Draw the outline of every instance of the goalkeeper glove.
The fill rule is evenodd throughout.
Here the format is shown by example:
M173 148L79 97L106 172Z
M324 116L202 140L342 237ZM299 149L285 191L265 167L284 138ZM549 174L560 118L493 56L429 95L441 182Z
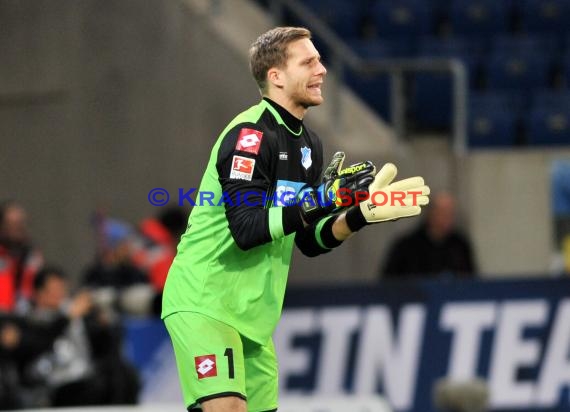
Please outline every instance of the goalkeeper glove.
M374 181L375 166L371 161L360 162L352 165L344 169L342 167L345 157L345 152L336 152L333 157L323 176L322 183L319 187L315 188L308 185L302 188L297 197L297 201L301 209L301 215L306 224L310 224L329 214L335 213L347 206L354 204L356 193L366 193L368 186Z
M389 162L383 166L368 189L368 198L352 208L347 212L346 220L351 231L356 232L365 225L415 216L421 214L421 207L429 203L430 188L424 184L424 178L417 176L391 183L397 174L397 167Z

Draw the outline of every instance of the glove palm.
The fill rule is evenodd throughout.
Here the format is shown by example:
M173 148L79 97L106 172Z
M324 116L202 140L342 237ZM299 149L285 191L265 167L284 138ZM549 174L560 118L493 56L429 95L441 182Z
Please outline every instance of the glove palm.
M393 181L397 173L397 169L395 165L389 163L384 165L378 173L368 189L369 193L369 198L362 202L357 206L361 214L368 224L384 222L419 215L422 211L421 206L426 206L429 202L429 196L430 190L429 186L425 185L423 177L418 176L409 178L394 182Z

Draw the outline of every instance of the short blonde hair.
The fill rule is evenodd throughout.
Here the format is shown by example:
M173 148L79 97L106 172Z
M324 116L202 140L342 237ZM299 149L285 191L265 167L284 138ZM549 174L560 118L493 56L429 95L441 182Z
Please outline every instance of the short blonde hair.
M300 27L277 27L266 32L257 38L250 48L249 52L250 64L250 70L261 91L266 91L267 83L267 73L270 68L275 67L281 68L285 66L288 58L287 51L287 47L290 43L304 38L311 39L311 33L308 29Z

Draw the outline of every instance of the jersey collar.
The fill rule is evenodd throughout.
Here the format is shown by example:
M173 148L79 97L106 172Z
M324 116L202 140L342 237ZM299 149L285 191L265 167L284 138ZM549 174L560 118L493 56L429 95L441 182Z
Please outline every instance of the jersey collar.
M283 125L287 128L289 132L296 136L298 136L302 133L303 129L303 125L302 121L294 116L288 111L283 107L278 104L267 97L263 97L263 102L265 102L267 107L274 116L278 122L278 123Z

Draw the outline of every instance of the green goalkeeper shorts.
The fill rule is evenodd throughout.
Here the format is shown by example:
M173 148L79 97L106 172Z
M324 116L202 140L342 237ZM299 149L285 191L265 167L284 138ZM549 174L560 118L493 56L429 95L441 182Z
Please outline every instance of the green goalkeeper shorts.
M201 402L218 397L229 396L236 396L247 400L247 412L273 411L277 409L278 381L277 360L272 340L267 345L262 346L240 335L238 331L226 324L204 315L193 312L177 312L166 317L164 321L173 345L184 402L189 411L200 410Z

